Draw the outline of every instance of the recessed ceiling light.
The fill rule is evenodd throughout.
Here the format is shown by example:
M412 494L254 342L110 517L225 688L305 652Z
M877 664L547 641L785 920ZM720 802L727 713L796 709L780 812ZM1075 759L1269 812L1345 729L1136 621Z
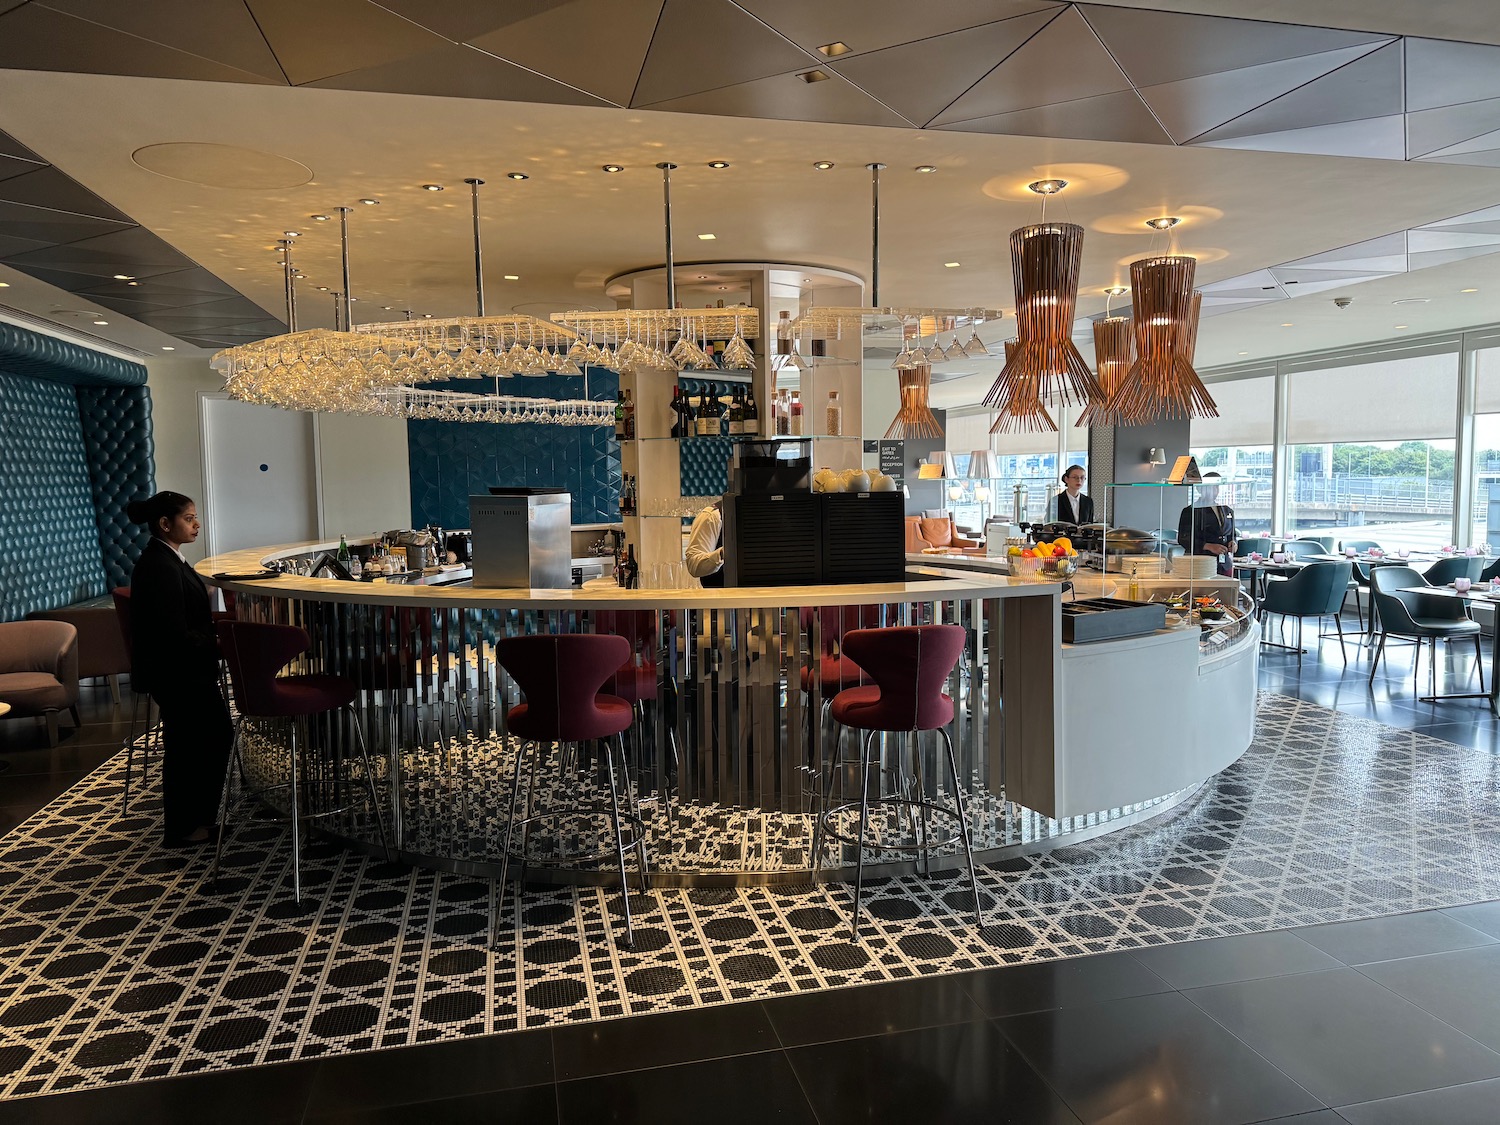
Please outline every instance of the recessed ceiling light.
M937 172L936 166L930 165L921 165L914 168L915 172L924 174Z
M301 236L301 232L288 230L283 232L285 238L296 238Z
M430 319L434 317L434 314L430 313L423 313L422 316L423 318Z
M1422 297L1412 297L1397 299L1391 302L1393 306L1414 305L1430 303L1430 298Z
M1469 294L1478 292L1478 288L1466 288L1459 291L1462 293Z
M160 349L163 351L175 351L175 346L164 346Z
M850 52L851 48L845 43L841 41L834 42L822 45L815 49L826 57L836 57Z
M707 166L713 169L726 169L731 166L728 162L720 160L715 160L707 163Z
M602 171L609 173L618 173L624 170L623 166L612 164L607 164L602 166Z
M316 221L329 221L330 216L326 214L314 214L309 217Z
M1404 330L1409 328L1409 325L1405 324L1397 324L1393 326L1397 330Z
M696 275L696 280L708 280L709 275Z
M1292 322L1284 322L1280 325L1283 327L1290 327L1294 326Z
M1068 186L1068 181L1059 179L1043 179L1028 184L1027 189L1035 193L1045 195L1056 194Z
M378 205L379 201L372 198L362 198L358 201L364 205Z
M319 286L315 288L319 291L328 292L329 291L328 287L324 286Z
M138 287L140 283L134 280L127 282L127 287Z
M435 184L421 184L422 190L430 192L440 192L444 190L443 185Z
M134 275L117 274L112 276L116 280L128 281L133 279Z
M516 281L520 280L519 275L503 275L503 280Z
M956 262L944 262L945 267L950 268L954 268L959 267L962 263Z
M716 240L716 235L712 233L700 233L697 237L701 240L707 241L712 240Z
M109 322L106 320L101 318L99 319L95 319L91 322L95 325L100 326L107 326Z
M795 76L805 83L810 84L828 80L830 76L825 72L820 69L815 69L799 73Z
M828 170L834 168L835 164L829 161L818 161L813 164L813 168L820 170Z
M382 311L392 311L393 307L389 306L382 306Z
M0 281L0 288L5 288L10 287L10 283L6 282Z
M727 291L729 287L726 285L722 285L717 287L721 291Z
M1129 292L1128 286L1115 285L1106 288L1102 291L1107 295L1113 297L1117 297Z
M1170 216L1164 216L1147 220L1145 224L1151 229L1160 230L1167 230L1177 225L1181 222L1181 218Z
M529 175L521 172L507 172L507 178L514 180L520 181L529 179Z
M1245 356L1249 354L1248 351L1239 351L1237 354L1241 356Z

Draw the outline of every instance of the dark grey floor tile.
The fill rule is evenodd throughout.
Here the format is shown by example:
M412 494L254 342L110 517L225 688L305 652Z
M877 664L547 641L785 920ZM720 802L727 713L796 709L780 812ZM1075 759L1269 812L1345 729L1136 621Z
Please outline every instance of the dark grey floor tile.
M919 979L821 991L804 995L781 997L763 1002L781 1045L789 1047L813 1043L984 1019L986 1014L971 998L961 976L934 976Z
M1500 901L1494 901L1444 909L1443 913L1473 928L1478 929L1493 936L1500 937Z
M12 772L0 775L0 804L7 805L25 804L37 801L48 802L86 776L87 771L77 770L58 770L45 773L16 774Z
M487 1036L384 1051L328 1057L319 1061L308 1103L309 1113L384 1107L551 1083L554 1079L551 1036L545 1029Z
M1307 927L1292 931L1296 936L1348 965L1357 965L1403 957L1416 956L1492 944L1500 940L1437 911L1415 913Z
M1500 1120L1500 1079L1450 1087L1383 1100L1339 1107L1339 1114L1351 1125L1491 1125Z
M1486 947L1364 965L1359 971L1440 1019L1494 1050L1500 1052L1500 981L1500 944Z
M481 1094L440 1100L362 1109L348 1108L308 1114L303 1125L470 1125L494 1125L499 1122L516 1122L528 1125L546 1125L557 1122L557 1104L555 1088L551 1083L538 1086L486 1092Z
M1423 731L1430 736L1465 747L1493 752L1500 751L1500 729L1491 720L1471 723L1459 722L1434 725Z
M761 1125L768 1121L815 1124L817 1120L784 1053L780 1051L736 1056L688 1065L656 1068L561 1083L556 1086L560 1121L565 1125L596 1125L600 1122L654 1122L705 1121L717 1125Z
M1159 946L1131 951L1138 960L1177 990L1340 967L1341 963L1288 931L1265 932Z
M985 970L962 977L970 995L985 1013L991 1016L1002 1016L1090 1004L1127 997L1170 991L1172 986L1148 969L1131 953L1121 952L1088 957L1057 960Z
M1322 1109L1303 1114L1266 1120L1254 1124L1256 1125L1348 1125L1345 1119L1332 1109Z
M761 1003L753 1002L584 1024L556 1026L552 1031L555 1075L561 1081L777 1049L781 1045Z
M1108 1122L1112 1125L1205 1125L1252 1122L1322 1108L1323 1104L1176 992L1003 1018L995 1021L1031 1064L1084 1122Z
M138 1125L147 1121L155 1125L202 1125L209 1118L217 1125L280 1125L301 1121L316 1064L297 1062L112 1086L71 1094L0 1101L0 1125Z
M1076 1125L1078 1119L989 1020L964 1024L826 1043L787 1051L787 1055L822 1125L850 1122L956 1122L1009 1121L1040 1125Z
M1207 987L1182 993L1328 1105L1339 1105L1500 1076L1500 1056L1350 968Z

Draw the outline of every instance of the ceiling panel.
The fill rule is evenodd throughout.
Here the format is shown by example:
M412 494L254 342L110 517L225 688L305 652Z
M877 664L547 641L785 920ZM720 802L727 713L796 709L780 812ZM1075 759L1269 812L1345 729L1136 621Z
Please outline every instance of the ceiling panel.
M629 105L665 0L573 0L510 25L502 31L469 39L472 45L589 92L617 105Z
M138 75L192 80L261 83L272 81L256 73L220 63L32 3L0 15L0 68L32 69Z
M1230 121L1348 63L1377 48L1362 45L1313 55L1309 55L1142 88L1138 91L1175 142L1182 143Z
M809 52L832 42L845 42L854 53L864 53L1038 11L1057 13L1066 5L1046 0L949 0L924 6L918 15L908 0L739 0L737 4L766 22Z
M36 0L43 6L236 68L275 82L286 82L285 76L242 0L151 0L147 3L112 0Z
M570 0L442 0L438 3L428 0L373 0L380 6L449 39L460 42L471 41L476 37L510 27L516 23L567 4Z
M6 155L0 153L0 181L48 166L31 161Z
M315 82L335 75L379 66L394 60L419 55L441 46L446 40L404 18L364 0L249 0L245 0L289 80L298 85Z
M1083 140L1115 140L1149 144L1168 144L1170 140L1158 121L1134 90L1125 91L941 126L946 130L1026 136L1069 138Z
M725 116L767 118L897 127L912 124L835 73L826 81L808 84L797 78L795 71L649 106L652 110L678 111Z
M26 204L128 223L129 218L95 194L52 166L32 167L30 171L0 181L0 200Z
M0 233L0 259L4 259L13 255L17 255L48 246L47 242L35 239L31 239Z
M1465 102L1500 97L1500 47L1417 38L1406 39L1407 110L1417 111Z
M1244 68L1303 55L1317 54L1359 45L1376 45L1390 40L1390 36L1250 20L1084 4L1082 12L1136 86L1158 85L1207 74Z
M0 233L43 241L49 244L67 243L122 229L121 223L0 200Z
M445 44L433 50L371 68L347 73L307 84L314 87L466 98L580 105L606 105L603 100L532 72L469 45Z
M90 256L102 264L126 263L134 268L108 271L132 274L140 277L183 270L194 263L152 232L137 225L74 242L57 250L80 260Z
M1479 151L1496 146L1487 139L1500 131L1500 97L1485 100L1407 113L1408 155L1414 158L1436 153L1448 155L1466 151Z
M931 122L934 126L1078 100L1129 89L1129 81L1075 7L1069 8L1042 28L1021 47Z
M1399 115L1364 121L1356 121L1281 132L1223 139L1203 138L1192 142L1193 146L1234 148L1258 151L1395 160L1403 160L1405 148L1404 118Z
M0 131L0 155L29 161L39 164L46 164L46 160L8 134Z
M926 124L1019 47L1054 16L1051 9L832 62L830 66L914 123Z
M630 105L643 106L656 104L717 88L814 67L821 56L810 55L728 0L666 0Z

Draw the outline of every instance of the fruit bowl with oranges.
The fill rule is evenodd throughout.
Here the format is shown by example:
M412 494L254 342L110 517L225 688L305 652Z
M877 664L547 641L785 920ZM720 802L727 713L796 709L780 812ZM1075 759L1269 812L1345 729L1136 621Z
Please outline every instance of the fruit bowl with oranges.
M1071 578L1078 568L1078 556L1070 541L1063 536L1049 543L1044 541L1028 548L1011 546L1007 553L1011 576L1029 582L1059 582Z

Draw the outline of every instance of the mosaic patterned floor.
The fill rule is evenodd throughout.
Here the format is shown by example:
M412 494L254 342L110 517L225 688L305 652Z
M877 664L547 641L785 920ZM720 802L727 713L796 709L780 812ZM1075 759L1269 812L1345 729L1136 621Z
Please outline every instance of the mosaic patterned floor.
M968 892L957 873L875 883L864 940L849 941L845 887L698 889L636 895L637 949L619 948L619 896L587 888L528 892L519 917L507 906L497 950L486 948L489 883L386 865L324 845L314 846L303 874L313 901L293 904L284 828L272 822L245 824L236 835L235 866L216 889L205 882L206 858L159 850L151 797L117 817L124 764L113 760L7 838L0 870L0 1096L19 1097L163 1076L745 999L1500 898L1500 835L1495 757L1279 695L1263 695L1254 747L1195 802L1148 824L982 872L987 928L973 929Z

